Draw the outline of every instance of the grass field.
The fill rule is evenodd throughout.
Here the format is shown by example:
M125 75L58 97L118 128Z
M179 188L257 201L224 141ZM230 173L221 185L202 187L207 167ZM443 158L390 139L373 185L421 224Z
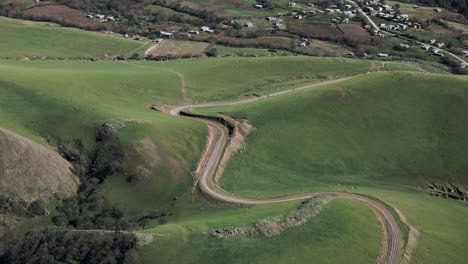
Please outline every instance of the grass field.
M199 111L206 114L224 113L239 118L248 118L256 128L246 141L246 149L234 157L221 181L222 187L231 193L255 197L270 197L315 191L344 191L370 194L400 209L421 234L414 255L414 263L442 263L444 258L452 258L462 261L468 257L461 246L467 242L468 234L465 228L468 212L465 205L457 201L431 197L418 187L430 182L449 183L467 187L468 181L465 173L468 163L466 150L468 141L466 134L468 120L465 106L468 102L467 77L461 77L397 72L374 74L313 91L305 91L249 105Z
M291 204L286 204L271 206L263 206L247 209L233 209L209 214L205 213L191 219L162 226L146 231L157 234L153 242L140 250L141 263L152 263L156 258L164 263L219 263L220 259L224 263L310 263L311 259L315 263L373 263L379 252L379 245L381 237L378 223L372 211L362 205L352 201L338 199L329 203L323 208L321 213L305 225L286 230L278 236L269 238L250 236L244 237L216 238L208 233L216 228L229 227L242 227L251 225L255 220L268 216L277 215L288 211L287 208L291 208Z
M190 120L171 117L148 109L151 104L175 105L188 101L226 100L283 88L279 83L297 84L324 79L327 74L345 75L367 71L372 64L365 61L350 61L341 67L342 60L299 57L266 58L259 61L246 58L185 60L166 62L136 62L132 63L104 61L100 62L70 61L4 61L0 63L0 111L1 127L5 128L43 144L42 138L50 138L68 140L80 138L88 149L93 149L96 125L108 122L134 121L119 131L119 136L124 144L138 153L131 157L136 169L141 165L152 173L143 183L135 185L128 184L125 175L113 177L107 181L105 191L110 201L129 211L137 213L170 203L174 197L190 193L192 183L191 173L194 169L205 142L206 128L203 124ZM234 68L243 78L231 74ZM295 65L288 70L282 70L291 64Z
M50 58L87 58L123 55L142 46L142 42L128 40L118 37L112 36L70 28L64 28L54 24L12 19L0 17L0 37L2 40L0 43L0 57L9 58L41 58L45 57Z
M166 56L170 55L177 56L192 56L199 55L205 52L209 44L204 42L185 41L167 40L160 43L156 44L151 47L145 52L145 56L153 55L154 56Z
M194 170L206 139L207 130L203 124L193 120L174 117L147 109L150 104L176 105L191 102L200 102L244 98L340 76L363 73L382 65L372 61L329 58L295 57L217 58L160 62L0 61L0 126L44 144L44 137L69 139L80 138L90 148L94 143L95 126L104 122L133 121L120 130L118 135L123 145L134 150L131 166L144 166L152 171L140 184L128 184L125 175L116 175L105 182L104 189L107 201L134 215L150 210L170 207L174 215L167 225L160 225L144 231L155 234L153 242L140 250L142 263L150 263L155 259L168 263L216 263L225 256L227 263L243 263L251 261L258 263L303 263L313 258L319 263L372 263L377 255L381 236L374 214L367 208L354 202L338 199L328 204L319 215L306 225L288 230L275 238L249 237L218 240L208 234L214 227L248 227L258 219L285 213L296 207L297 203L252 207L237 207L213 203L192 194L192 179L190 173ZM248 117L257 129L248 139L247 151L235 157L222 183L231 192L253 196L268 196L317 190L351 190L351 186L358 186L358 191L374 195L400 208L421 231L420 247L415 253L423 263L436 263L451 254L460 261L465 257L461 248L467 235L455 231L466 224L467 216L458 203L428 197L424 194L404 191L399 187L387 187L394 183L412 186L421 180L419 173L424 172L425 179L448 179L441 172L449 171L460 180L465 179L456 172L466 170L463 145L466 141L462 132L466 131L463 106L467 99L463 89L466 85L466 78L416 73L422 70L415 64L387 63L385 70L405 70L414 73L384 73L361 76L354 80L333 87L299 93L247 106L222 110L238 117ZM441 213L429 222L431 205ZM451 129L449 134L440 133L442 127ZM449 224L445 221L448 214L455 216ZM448 146L435 145L438 139ZM453 238L454 244L444 242ZM211 108L210 113L221 111ZM434 86L446 87L443 91ZM409 136L400 138L402 133Z

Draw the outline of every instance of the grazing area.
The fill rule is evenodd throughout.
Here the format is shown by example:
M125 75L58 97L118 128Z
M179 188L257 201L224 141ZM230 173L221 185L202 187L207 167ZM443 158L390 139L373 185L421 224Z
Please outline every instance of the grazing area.
M446 0L383 1L195 0L0 0L0 221L0 263L174 263L246 263L413 264L466 263L468 236L468 82L466 1Z
M158 57L167 56L182 57L186 57L199 56L205 52L209 44L204 42L184 41L176 41L168 40L161 43L156 44L151 47L145 52L145 56L151 56Z
M255 132L249 135L241 152L236 153L219 184L230 193L250 197L272 197L317 191L343 191L370 194L398 208L418 231L418 246L414 253L415 263L437 263L450 254L460 261L466 257L460 245L467 243L465 227L468 211L461 209L465 206L453 200L434 199L426 193L426 183L438 183L444 185L467 186L466 169L466 147L460 148L460 144L466 144L466 102L468 98L467 79L463 77L398 72L373 74L311 91L303 91L253 104L203 110L198 112L211 115L219 113L237 118L248 119L255 128ZM458 215L444 225L442 219L449 215ZM458 242L442 245L448 237Z
M468 122L460 121L466 119L465 106L468 100L468 94L466 90L467 79L419 74L387 73L357 78L330 89L308 92L310 96L291 96L225 110L216 110L231 115L235 118L248 118L257 130L247 140L248 149L256 150L246 152L232 161L232 174L228 172L222 184L229 190L236 188L245 192L252 186L263 185L266 191L272 193L283 190L285 186L295 186L294 182L311 181L304 186L314 186L318 183L337 184L384 184L395 183L411 186L417 186L429 182L468 184L468 179L464 173L467 169L467 156L460 144L467 141L465 134ZM251 166L244 166L247 160L255 160ZM265 186L265 179L270 179L272 186ZM254 192L262 192L257 187ZM297 185L298 189L305 185ZM256 179L259 183L252 183ZM297 144L292 144L296 140Z
M144 263L150 263L155 257L166 263L217 263L221 259L226 263L303 263L312 259L320 263L373 263L378 253L378 248L381 238L379 232L379 226L371 210L355 202L337 199L332 201L323 208L321 213L302 226L285 230L281 234L268 238L260 236L236 236L220 238L207 233L217 228L237 226L249 226L262 216L252 217L252 213L242 213L237 210L216 215L206 214L191 220L167 225L148 230L145 232L160 234L152 243L142 248L139 253ZM276 216L269 208L267 216ZM259 207L254 211L267 210ZM181 256L180 252L185 252Z
M7 58L78 58L88 58L125 55L129 52L142 46L143 43L124 39L119 37L89 32L81 30L69 28L63 28L55 24L40 22L34 22L23 20L17 20L0 17L0 37L2 40L0 43L0 57Z

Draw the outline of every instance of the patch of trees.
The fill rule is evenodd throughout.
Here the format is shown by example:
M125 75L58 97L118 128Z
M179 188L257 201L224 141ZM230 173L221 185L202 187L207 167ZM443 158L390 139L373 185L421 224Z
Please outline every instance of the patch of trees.
M12 214L25 217L42 216L47 214L47 210L46 210L44 202L40 200L33 201L32 203L28 203L23 200L19 198L14 198L5 196L0 193L0 214Z
M88 151L80 139L70 140L66 141L62 140L55 142L62 156L70 162L73 166L74 173L80 177L80 185L76 196L65 199L57 207L57 215L52 218L53 223L58 226L69 226L80 229L100 229L123 230L137 228L145 228L148 222L152 220L158 219L160 223L166 223L167 217L172 214L163 210L150 212L142 216L129 216L119 209L108 204L104 196L103 185L107 178L116 174L127 175L134 175L128 167L128 155L125 151L125 146L121 144L113 126L108 124L103 124L95 128L94 148Z
M118 233L76 232L70 231L62 231L44 230L27 233L24 238L18 241L9 241L7 248L0 257L0 263L22 264L23 263L92 263L127 264L136 263L136 256L135 249L137 245L137 238L134 234Z

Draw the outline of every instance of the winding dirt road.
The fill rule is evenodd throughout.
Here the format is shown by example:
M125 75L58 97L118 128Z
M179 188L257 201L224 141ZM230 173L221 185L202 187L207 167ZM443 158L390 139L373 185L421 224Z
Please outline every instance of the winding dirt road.
M208 150L204 151L208 156L203 159L204 163L202 168L199 172L200 176L197 182L202 192L215 199L224 202L247 205L255 205L279 203L306 199L325 194L332 194L344 198L352 199L362 203L374 211L382 227L384 235L384 240L376 263L395 264L399 262L403 253L403 242L401 233L396 220L387 207L383 204L371 198L357 194L336 192L332 193L313 193L267 199L255 199L238 197L228 193L215 183L212 178L215 172L224 150L228 137L226 131L226 127L222 124L211 120L200 118L196 118L211 127L210 131L212 131L210 136L214 139L211 143L207 145ZM309 85L298 88L286 90L259 97L230 102L220 103L210 103L194 105L188 105L176 107L171 110L170 114L176 116L180 116L180 112L195 109L230 106L250 103L269 98L282 95L296 91L314 88L327 85L342 82L352 78L351 76L346 78L338 79Z

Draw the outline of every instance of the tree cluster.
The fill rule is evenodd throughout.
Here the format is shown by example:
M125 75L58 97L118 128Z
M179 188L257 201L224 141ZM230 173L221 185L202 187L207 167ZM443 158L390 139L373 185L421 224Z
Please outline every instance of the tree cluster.
M86 232L43 230L28 233L24 238L18 241L10 241L5 252L0 257L0 263L9 263L13 264L34 263L42 264L55 263L97 263L120 264L127 264L136 263L136 256L135 249L137 245L137 239L135 235L124 233L108 233Z

